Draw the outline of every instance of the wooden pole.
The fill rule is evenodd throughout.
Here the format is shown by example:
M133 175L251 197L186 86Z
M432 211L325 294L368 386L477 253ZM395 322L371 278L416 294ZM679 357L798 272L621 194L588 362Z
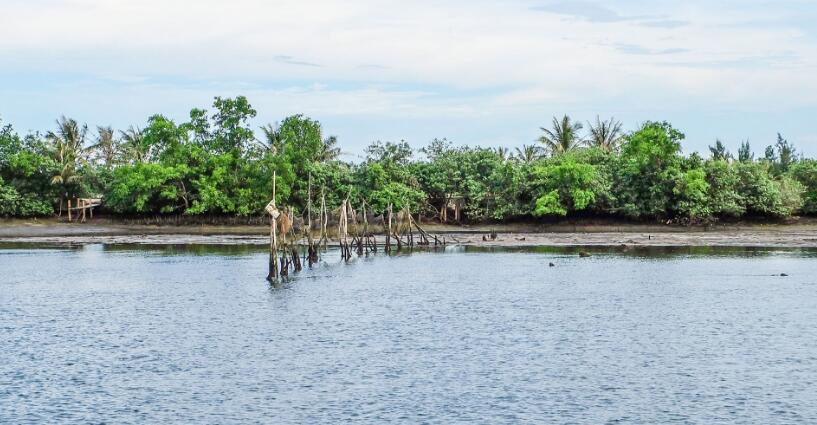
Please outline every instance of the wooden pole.
M388 216L388 224L386 238L386 251L389 252L391 251L391 245L392 223L392 207L389 203L387 212Z
M70 222L72 221L71 210L71 202L70 197L67 201L67 209L68 221Z
M273 211L270 215L270 242L269 265L269 273L267 279L271 281L277 280L279 272L278 267L277 244L277 221L275 215L276 209L274 207ZM272 205L275 207L276 187L276 173L274 170L273 179L273 192Z

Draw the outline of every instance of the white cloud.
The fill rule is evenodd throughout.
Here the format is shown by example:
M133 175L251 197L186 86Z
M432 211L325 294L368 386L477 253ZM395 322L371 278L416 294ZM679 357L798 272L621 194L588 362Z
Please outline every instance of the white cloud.
M0 84L1 108L38 107L22 98L27 96L62 105L55 99L99 92L99 96L131 96L118 102L140 102L153 111L162 111L166 104L196 101L186 107L206 105L213 95L247 94L259 110L298 111L328 116L363 116L387 119L452 117L479 120L517 115L540 116L569 109L602 113L671 115L674 111L700 108L702 112L727 108L761 111L765 108L809 108L817 104L817 45L802 26L785 24L796 12L757 1L673 2L611 2L517 1L358 1L168 0L4 0L0 17L0 73L46 73L58 80L62 74L80 75L82 84L90 82L94 90L68 79L59 92L31 94L8 79ZM808 2L789 1L785 5L816 11ZM65 108L95 108L92 104L80 106L65 100ZM779 24L745 25L760 20Z

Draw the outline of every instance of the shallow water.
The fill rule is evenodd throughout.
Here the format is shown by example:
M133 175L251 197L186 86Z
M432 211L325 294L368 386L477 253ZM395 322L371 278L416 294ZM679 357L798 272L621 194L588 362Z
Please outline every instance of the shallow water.
M422 423L817 423L817 257L813 251L720 249L595 250L592 258L579 258L572 249L503 250L455 250L372 257L341 265L332 252L325 263L276 288L265 283L266 256L261 249L245 247L148 247L101 245L67 248L0 246L0 423L335 423L348 421Z

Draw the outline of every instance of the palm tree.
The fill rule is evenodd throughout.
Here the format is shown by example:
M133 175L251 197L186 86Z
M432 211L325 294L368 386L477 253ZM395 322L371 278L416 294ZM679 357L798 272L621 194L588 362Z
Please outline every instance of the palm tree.
M267 151L273 154L279 153L283 147L283 141L278 124L268 124L260 128L264 134L264 140L257 140L258 143Z
M500 160L504 162L505 161L509 158L509 149L505 147L499 147L495 149L495 151Z
M115 138L113 129L109 125L108 127L98 126L97 129L98 135L96 144L95 144L88 149L91 150L96 151L99 158L103 161L105 166L109 168L113 165L119 152L118 142Z
M328 138L324 139L322 144L321 149L318 153L316 159L319 162L327 162L332 161L338 158L341 154L341 149L337 145L337 136L329 136Z
M516 150L516 159L524 163L531 163L543 157L545 153L543 148L541 146L533 145L523 145L521 148L517 147Z
M590 138L589 142L591 146L597 147L609 152L616 151L620 146L623 139L622 123L612 118L606 121L601 121L597 115L595 125L588 123L590 134Z
M63 116L57 122L57 131L48 131L46 138L50 143L49 147L50 155L56 166L56 170L51 179L52 184L61 186L60 195L60 213L61 215L63 202L68 193L68 186L80 180L81 176L77 172L77 167L80 161L86 160L87 151L84 146L87 132L87 126L78 124L76 120L67 118Z
M544 133L538 140L552 156L556 156L575 149L585 144L579 133L583 128L582 124L577 122L572 122L569 116L565 115L561 120L553 116L552 129L548 129L543 127L540 128Z
M137 163L147 162L150 156L150 148L145 143L143 130L138 127L131 126L125 131L120 131L121 137L121 147L126 161Z

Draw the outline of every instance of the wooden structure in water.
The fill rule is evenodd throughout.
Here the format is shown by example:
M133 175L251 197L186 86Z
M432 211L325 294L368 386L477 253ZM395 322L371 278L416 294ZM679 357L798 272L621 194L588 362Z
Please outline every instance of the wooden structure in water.
M275 173L273 179L273 198L264 210L270 217L270 251L268 280L273 283L289 276L290 270L297 272L302 270L302 259L310 268L319 261L320 252L328 250L329 236L327 229L329 218L329 212L326 207L325 193L321 193L320 211L317 216L317 239L313 235L312 180L310 175L305 221L296 236L295 219L291 208L278 209L275 200ZM348 196L332 214L337 217L337 239L342 261L349 262L354 254L362 256L377 252L379 248L376 235L368 213L372 210L363 199L360 204L360 213L353 208ZM373 216L376 222L382 220L385 241L382 245L385 252L390 253L406 248L438 246L444 246L446 242L445 238L425 231L413 217L407 206L395 214L390 204L382 216Z
M72 208L72 199L67 199L67 213L68 221L72 222L72 211L79 211L76 215L77 220L84 223L86 220L86 212L92 220L93 216L93 209L101 205L101 198L75 198Z

